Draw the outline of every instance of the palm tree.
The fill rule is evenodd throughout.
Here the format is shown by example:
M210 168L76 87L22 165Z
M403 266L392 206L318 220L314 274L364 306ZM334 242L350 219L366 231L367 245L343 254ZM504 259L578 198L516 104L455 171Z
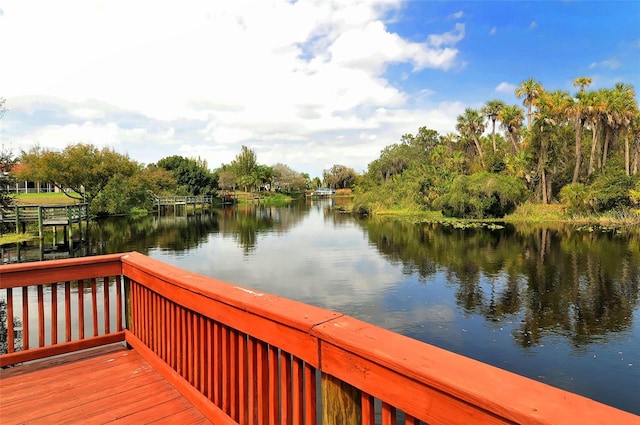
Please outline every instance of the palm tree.
M534 78L529 78L521 83L515 90L515 95L519 98L523 98L523 104L527 109L527 126L530 127L532 123L532 119L533 115L532 110L533 106L537 103L537 101L544 91L544 90L541 84L533 79Z
M588 77L580 77L573 80L573 84L574 86L579 88L579 92L581 93L585 91L585 87L589 86L592 82L592 78Z
M632 86L628 84L616 83L614 89L609 91L606 117L607 121L608 131L603 148L602 166L605 167L610 143L615 143L618 139L621 132L627 133L637 110L637 106L635 100L635 92ZM628 159L629 146L628 143L628 137L625 137L625 159ZM628 176L628 161L625 161L625 168Z
M487 102L482 109L482 113L491 121L492 125L492 138L493 152L495 153L497 150L495 139L495 124L501 109L505 107L505 103L500 100L492 100Z
M581 165L582 141L584 126L587 118L586 115L586 110L587 106L584 100L585 87L589 86L592 82L592 79L588 77L580 77L573 80L573 85L579 88L579 92L575 95L577 96L569 107L569 115L574 118L575 130L575 165L572 179L572 183L577 183L579 178L579 173Z
M479 138L485 129L483 115L477 110L470 108L466 108L463 114L457 117L457 123L456 128L464 139L473 141L482 167L484 168L484 155Z
M498 119L501 123L501 127L507 132L512 143L513 151L517 154L519 150L517 140L524 118L524 111L517 105L509 105L502 108L498 115Z
M557 154L552 154L558 147L553 145L553 141L558 141L557 133L564 124L566 126L572 100L568 92L558 90L556 91L543 93L538 100L538 110L536 113L536 120L533 128L532 145L533 149L537 148L536 155L538 159L538 172L541 178L541 182L540 186L541 190L543 204L547 204L552 196L552 179L557 167Z
M601 89L593 92L586 92L587 96L585 98L587 116L587 120L592 131L592 144L588 167L588 175L591 175L595 170L595 165L596 151L599 151L599 144L600 134L603 127L603 115L606 109L606 95L605 90ZM598 156L599 160L602 159Z

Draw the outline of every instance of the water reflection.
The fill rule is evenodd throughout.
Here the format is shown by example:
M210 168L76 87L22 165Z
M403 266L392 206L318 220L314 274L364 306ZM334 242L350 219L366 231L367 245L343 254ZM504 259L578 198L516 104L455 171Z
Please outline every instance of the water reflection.
M610 332L617 332L630 329L634 310L638 307L638 284L640 280L640 242L637 232L627 232L622 234L578 232L565 224L553 227L509 226L499 230L490 230L486 228L455 229L437 224L415 224L399 220L369 220L359 221L379 250L390 260L402 264L404 273L417 273L423 282L439 270L445 270L447 282L456 283L455 296L457 305L467 312L479 314L492 322L524 311L524 316L514 338L523 348L537 344L545 333L561 334L578 346L588 343Z

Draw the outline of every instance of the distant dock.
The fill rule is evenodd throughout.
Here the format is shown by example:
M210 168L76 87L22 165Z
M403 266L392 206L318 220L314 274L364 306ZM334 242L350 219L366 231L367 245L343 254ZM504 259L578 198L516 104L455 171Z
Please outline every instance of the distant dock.
M26 225L29 223L37 223L38 227L39 237L44 239L44 231L46 227L52 227L55 235L57 227L64 227L65 240L72 235L72 225L77 224L81 233L83 220L88 227L89 211L87 202L78 204L58 205L15 205L8 208L0 209L0 221L5 225L14 225L16 233L21 232L26 232Z

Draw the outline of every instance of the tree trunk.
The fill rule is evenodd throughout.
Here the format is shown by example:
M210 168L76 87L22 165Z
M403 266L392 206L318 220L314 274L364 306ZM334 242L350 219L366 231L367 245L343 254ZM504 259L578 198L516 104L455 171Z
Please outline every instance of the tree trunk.
M495 124L496 120L494 119L492 119L492 138L493 152L496 153L497 151L497 149L495 139Z
M606 166L606 162L608 154L608 151L612 134L614 130L610 128L605 131L605 142L603 147L603 151L602 160L599 168L602 169Z
M589 160L588 175L590 175L595 171L594 168L594 163L596 152L596 151L598 144L598 131L597 133L598 125L594 123L593 130L592 144L590 158Z
M576 129L575 149L575 153L576 161L573 174L572 181L574 184L578 182L581 163L581 145L583 132L584 124L583 120L578 119Z
M548 204L547 184L546 177L546 172L544 168L545 167L541 167L541 182L542 198L542 202L544 205Z
M515 133L511 132L509 132L510 140L511 140L514 151L514 154L517 154L519 150L517 145L516 140Z
M484 160L482 148L478 139L474 135L473 139L480 161L482 168L484 168Z
M626 176L630 176L630 156L629 135L629 131L627 131L625 135L625 144L624 148L625 152L625 161L624 165L625 169Z

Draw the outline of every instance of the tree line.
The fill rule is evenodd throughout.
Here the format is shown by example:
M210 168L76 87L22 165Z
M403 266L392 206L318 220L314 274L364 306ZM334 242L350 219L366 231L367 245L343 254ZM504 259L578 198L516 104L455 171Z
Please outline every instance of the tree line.
M600 213L611 210L625 211L640 204L640 117L634 89L630 84L618 83L612 88L589 90L590 78L582 77L573 80L577 91L573 95L566 91L545 89L541 83L531 78L524 81L515 89L515 95L522 100L522 105L508 105L500 100L488 100L481 109L467 108L457 119L456 132L442 135L425 127L419 128L417 135L407 134L402 136L400 142L386 147L356 183L356 209L372 211L397 208L442 210L445 215L471 218L500 217L514 210L517 205L527 200L544 204L561 201L571 213Z
M269 166L258 163L255 152L244 145L231 164L223 164L212 171L205 160L174 155L145 166L110 148L99 148L91 144L78 143L69 145L61 151L36 146L16 157L3 148L1 152L2 176L0 183L2 208L12 203L11 186L16 180L49 183L68 196L82 202L88 202L93 215L122 215L153 209L153 195L218 195L221 190L239 190L250 191L261 190L270 192L299 193L326 184L336 188L350 186L355 179L356 172L344 166L336 165L323 173L323 180L317 177L312 180L308 174L295 171L290 167L281 163Z

